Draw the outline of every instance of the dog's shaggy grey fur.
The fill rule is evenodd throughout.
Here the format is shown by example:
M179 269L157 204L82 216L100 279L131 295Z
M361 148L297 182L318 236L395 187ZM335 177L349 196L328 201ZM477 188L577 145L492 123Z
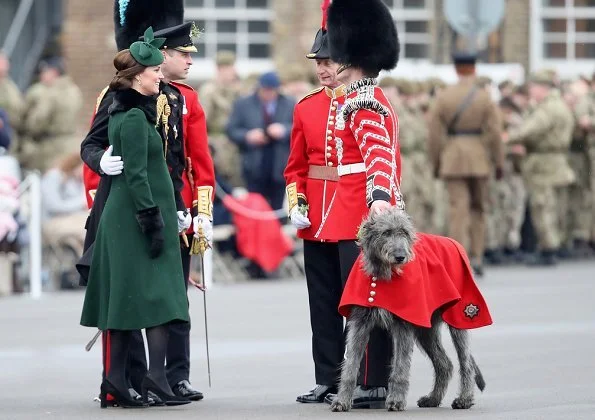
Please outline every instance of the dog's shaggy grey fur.
M419 407L436 407L440 405L445 394L452 375L453 365L442 345L440 328L443 323L441 311L437 311L432 315L432 328L418 327L397 317L384 309L354 306L347 321L346 356L342 368L338 395L331 405L331 411L350 411L360 363L372 329L376 326L381 326L391 334L393 343L393 354L389 379L386 407L389 411L401 411L405 409L408 390L412 352L415 341L430 359L434 369L434 386L429 394L420 398L417 403ZM368 275L377 277L379 281L391 281L392 273L414 258L413 250L416 234L411 218L404 211L393 208L380 214L371 214L362 224L359 235L359 243L362 249L364 270ZM457 354L460 367L460 388L458 397L452 402L452 409L469 409L474 403L473 380L482 392L485 387L485 381L470 352L468 334L467 330L461 330L448 326Z

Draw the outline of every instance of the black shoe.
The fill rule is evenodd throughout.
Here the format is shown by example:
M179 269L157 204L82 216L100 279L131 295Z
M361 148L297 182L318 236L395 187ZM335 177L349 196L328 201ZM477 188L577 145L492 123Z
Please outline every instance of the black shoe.
M316 387L311 390L307 393L300 395L296 398L296 401L302 403L322 403L325 397L330 393L336 393L337 391L336 387L332 387L324 385L316 385Z
M533 258L528 260L527 263L530 266L552 266L557 265L558 262L556 257L557 251L555 250L545 250L536 254Z
M580 259L591 258L593 255L593 251L589 244L586 240L579 239L575 239L573 243L573 258Z
M131 393L129 391L121 392L106 379L101 383L100 402L101 408L107 408L109 403L113 406L118 406L124 408L144 408L148 407L148 399L142 400L138 400L132 397ZM107 401L107 394L111 394L114 399L113 402Z
M204 397L203 393L197 390L192 387L188 380L182 380L172 387L172 391L173 391L175 395L187 398L193 401L201 401Z
M479 277L483 277L484 275L484 270L482 265L479 265L476 264L472 265L472 268L474 276Z
M366 408L371 409L379 409L385 407L386 401L387 391L385 387L365 387L359 386L355 389L352 401L352 408L357 409L362 409ZM324 402L330 405L333 402L337 395L333 393L330 393L324 398Z
M487 265L500 265L504 263L504 256L502 252L499 248L495 248L497 249L490 249L485 251L484 254L484 261L485 261Z
M153 379L148 375L146 375L143 380L141 387L142 387L142 397L145 404L148 400L148 392L150 391L154 393L166 406L173 406L178 405L189 404L191 401L187 398L171 394L168 393L155 383Z

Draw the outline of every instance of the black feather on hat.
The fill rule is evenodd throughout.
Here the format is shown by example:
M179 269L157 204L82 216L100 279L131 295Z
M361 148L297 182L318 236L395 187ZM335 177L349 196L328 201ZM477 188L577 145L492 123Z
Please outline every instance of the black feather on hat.
M366 73L376 74L383 70L390 70L396 67L398 61L400 49L396 27L388 7L380 0L333 0L328 10L328 18L327 23L330 54L332 60L345 66L361 67Z
M114 0L114 14L115 38L118 51L126 49L141 36L150 25L155 32L161 29L173 26L178 25L184 22L184 0Z

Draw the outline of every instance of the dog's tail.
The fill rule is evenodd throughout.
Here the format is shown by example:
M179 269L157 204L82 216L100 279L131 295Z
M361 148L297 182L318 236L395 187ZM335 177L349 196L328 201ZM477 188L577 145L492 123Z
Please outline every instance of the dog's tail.
M478 388L483 392L485 388L486 384L482 374L472 355L470 357L471 363L475 373L475 382Z

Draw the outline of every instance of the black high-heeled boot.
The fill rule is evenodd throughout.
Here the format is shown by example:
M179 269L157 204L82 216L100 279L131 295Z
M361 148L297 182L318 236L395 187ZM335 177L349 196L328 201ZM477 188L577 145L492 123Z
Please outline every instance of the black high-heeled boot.
M144 402L148 402L148 392L150 391L157 395L162 402L167 406L171 406L182 405L191 403L191 400L184 397L179 396L172 394L170 394L164 390L148 375L144 377L141 387L142 387L142 397Z
M107 394L111 394L114 398L114 402L119 406L123 408L144 408L149 406L148 402L148 398L144 398L140 401L131 398L130 394L127 389L125 392L119 390L114 386L106 379L102 383L100 389L101 390L100 397L100 403L101 408L108 408Z

